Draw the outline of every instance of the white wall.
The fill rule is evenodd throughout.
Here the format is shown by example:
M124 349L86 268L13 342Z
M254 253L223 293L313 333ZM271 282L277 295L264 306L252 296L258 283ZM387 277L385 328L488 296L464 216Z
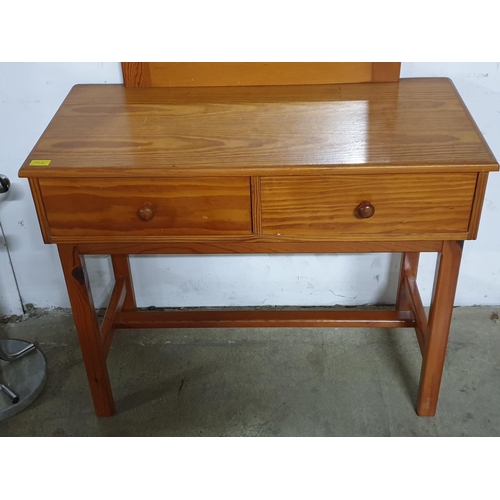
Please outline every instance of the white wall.
M56 247L43 244L27 180L16 177L18 170L71 88L76 83L121 83L122 78L119 64L85 63L0 63L0 173L9 176L12 188L1 202L0 221L3 227L23 302L32 303L41 307L56 306L69 307ZM0 314L20 313L14 310L5 308L5 301L0 306ZM11 289L10 293L13 297L17 292ZM10 291L4 290L3 296Z
M399 255L377 255L205 256L136 257L132 262L139 306L271 305L275 304L306 305L393 303L399 264ZM0 172L9 176L13 185L8 202L3 203L0 215L23 302L32 303L39 307L69 307L56 247L43 244L27 181L17 178L17 171L72 86L77 83L122 83L120 63L0 63ZM490 177L478 240L466 243L456 301L456 305L500 304L500 239L498 223L499 211L500 175L493 173ZM403 63L401 77L448 76L453 80L495 155L500 159L500 63ZM110 291L110 264L106 257L87 257L96 306L104 306ZM424 302L428 303L432 289L435 258L433 254L423 254L419 281Z

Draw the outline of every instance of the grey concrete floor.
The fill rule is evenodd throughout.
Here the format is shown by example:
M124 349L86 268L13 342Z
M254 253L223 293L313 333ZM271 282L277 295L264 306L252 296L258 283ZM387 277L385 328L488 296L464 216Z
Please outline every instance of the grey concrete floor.
M0 325L0 337L34 341L45 356L48 368L48 383L39 398L24 411L0 423L0 436L500 436L500 323L491 316L499 311L493 307L455 308L437 415L432 418L417 417L415 409L421 358L414 331L409 329L209 329L117 331L107 360L118 414L110 418L95 418L72 317L68 311L50 311L21 322Z

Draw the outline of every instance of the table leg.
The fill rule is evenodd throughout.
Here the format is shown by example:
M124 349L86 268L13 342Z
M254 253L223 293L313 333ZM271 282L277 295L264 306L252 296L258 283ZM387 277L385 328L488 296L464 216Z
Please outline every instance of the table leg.
M69 244L65 245L61 244L58 247L61 262L69 296L76 328L78 335L95 410L97 416L110 416L114 414L114 403L99 328L95 309L83 256L79 254L77 247Z
M438 398L452 316L453 307L463 246L463 241L445 241L442 250L438 258L432 303L430 309L428 327L428 336L424 350L417 406L417 415L422 416L435 416Z
M115 255L111 255L112 262L115 278L116 279L120 276L125 278L126 282L126 294L122 309L124 311L131 311L136 310L136 304L132 278L131 273L129 261L129 255L117 254Z

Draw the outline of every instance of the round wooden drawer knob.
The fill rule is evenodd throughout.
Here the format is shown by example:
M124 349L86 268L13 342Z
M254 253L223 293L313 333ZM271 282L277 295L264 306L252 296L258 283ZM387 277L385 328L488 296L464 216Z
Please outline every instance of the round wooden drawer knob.
M154 208L152 204L148 202L147 202L142 205L142 207L138 209L137 213L140 219L145 220L143 221L148 221L153 219L155 214L154 212Z
M361 218L365 219L370 218L374 215L375 211L375 209L373 205L368 201L364 200L358 206L356 210L357 215Z

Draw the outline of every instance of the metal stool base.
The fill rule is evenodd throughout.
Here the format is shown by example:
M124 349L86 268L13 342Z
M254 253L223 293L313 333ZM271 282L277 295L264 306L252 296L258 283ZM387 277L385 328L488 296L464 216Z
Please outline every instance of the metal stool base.
M8 418L20 412L30 405L39 395L44 388L47 376L46 363L42 354L37 348L22 357L13 361L8 362L0 359L0 384L3 384L15 393L19 398L19 402L14 405L6 394L0 391L0 421ZM16 353L28 347L30 343L24 341L7 339L9 340L0 340L0 348L7 353Z

